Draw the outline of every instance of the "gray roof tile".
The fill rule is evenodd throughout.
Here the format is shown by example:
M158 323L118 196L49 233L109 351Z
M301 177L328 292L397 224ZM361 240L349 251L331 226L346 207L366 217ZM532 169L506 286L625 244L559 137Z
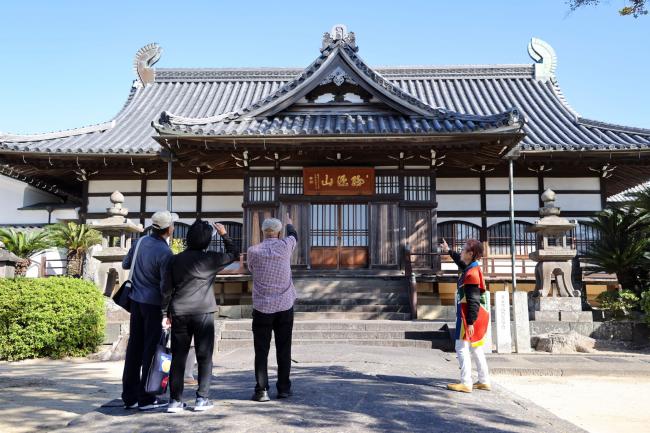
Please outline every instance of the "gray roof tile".
M650 130L610 124L581 118L566 102L555 80L537 81L533 65L472 66L450 66L382 67L374 69L400 91L411 94L429 108L441 107L452 112L476 116L488 116L507 111L511 107L517 107L526 120L524 127L525 137L520 144L522 151L607 149L616 150L650 149ZM185 118L208 118L239 111L263 101L305 71L297 68L245 68L241 69L156 69L155 82L143 87L133 87L123 108L111 121L101 125L56 133L30 136L0 135L0 151L26 151L40 153L78 154L83 153L106 154L153 154L161 149L152 136L156 134L151 122L159 120L161 112L166 111ZM450 132L486 128L485 124L470 117L452 121L420 118L415 120L367 115L358 117L348 116L345 127L337 129L330 116L286 116L266 122L238 121L228 127L214 129L220 134L231 134L237 131L249 134L258 134L265 130L280 134L334 134L352 131L356 133ZM183 126L193 132L203 128L199 125Z

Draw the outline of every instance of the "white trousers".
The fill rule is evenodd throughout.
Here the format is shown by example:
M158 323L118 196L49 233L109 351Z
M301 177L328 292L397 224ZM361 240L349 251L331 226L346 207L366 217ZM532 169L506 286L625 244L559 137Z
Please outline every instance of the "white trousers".
M472 358L473 358L477 368L478 374L478 382L484 384L490 384L490 380L486 358L484 353L483 346L476 347L472 347L469 341L463 340L456 340L455 347L461 373L461 383L471 387L473 383L472 380Z

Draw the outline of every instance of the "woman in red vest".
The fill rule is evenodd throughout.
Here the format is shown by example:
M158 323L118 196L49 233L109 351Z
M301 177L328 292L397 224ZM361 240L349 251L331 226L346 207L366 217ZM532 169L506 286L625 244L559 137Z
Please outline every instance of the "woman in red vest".
M478 262L483 254L482 244L477 239L468 239L461 253L451 252L444 238L441 247L443 253L449 253L461 272L457 285L456 300L457 311L455 348L461 371L461 383L449 384L447 388L454 391L471 393L473 389L491 390L488 368L483 348L489 322L489 315L486 292L486 287L481 268ZM473 357L478 369L478 382L473 384L471 374L471 361Z

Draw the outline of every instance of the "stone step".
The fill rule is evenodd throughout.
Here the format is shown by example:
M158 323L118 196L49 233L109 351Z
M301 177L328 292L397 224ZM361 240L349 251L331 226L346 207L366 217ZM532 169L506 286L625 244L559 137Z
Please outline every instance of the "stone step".
M331 320L335 319L340 320L374 320L378 319L387 320L411 320L411 313L395 312L330 312L296 312L294 316L295 320Z
M356 292L368 290L379 290L388 291L405 290L407 283L405 279L388 279L366 278L344 278L338 279L316 278L293 278L294 285L298 291L305 292L318 291L341 292L347 292L351 291Z
M404 305L408 305L408 296L394 293L381 293L376 295L361 293L344 294L342 298L339 293L335 296L324 294L314 294L310 296L299 296L296 300L296 304L307 305L311 305L315 304L320 305L391 305L395 304Z
M433 331L358 331L342 330L338 331L326 330L293 330L293 340L327 340L331 339L344 340L375 340L379 339L384 340L423 340L448 339L448 332L439 330ZM251 330L224 330L221 334L221 340L245 340L254 338Z
M381 320L347 320L345 321L335 320L294 321L294 331L310 330L329 331L370 331L377 332L386 331L390 332L399 331L436 331L441 330L445 326L455 326L455 323L451 321L403 321ZM249 318L240 320L227 320L223 322L223 330L240 330L251 331L252 322Z
M325 305L317 304L303 305L305 304L297 304L294 308L294 312L366 312L371 313L394 312L409 313L409 307L405 305L400 305L396 304L392 305L372 305L336 304Z
M330 339L299 340L293 339L292 346L303 345L315 345L330 344L360 346L393 347L404 347L430 349L451 350L451 341L443 339L425 340L392 340L372 339L346 340ZM243 348L253 350L253 339L239 340L219 340L219 352L223 352ZM274 343L273 341L270 346L273 347Z

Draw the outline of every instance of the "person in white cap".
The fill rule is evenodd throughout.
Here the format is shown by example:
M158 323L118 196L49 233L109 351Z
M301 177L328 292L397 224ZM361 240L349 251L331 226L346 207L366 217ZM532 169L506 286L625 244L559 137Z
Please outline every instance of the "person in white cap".
M122 380L123 387L122 398L125 408L132 409L149 410L164 406L168 403L159 399L155 396L144 391L151 361L162 332L162 315L161 311L162 295L168 263L173 255L167 240L172 236L177 215L166 211L159 211L152 215L151 234L140 238L132 246L122 263L123 269L133 269L131 275L132 288L129 296L131 300L130 333L126 354ZM134 253L138 245L139 247L135 258Z

